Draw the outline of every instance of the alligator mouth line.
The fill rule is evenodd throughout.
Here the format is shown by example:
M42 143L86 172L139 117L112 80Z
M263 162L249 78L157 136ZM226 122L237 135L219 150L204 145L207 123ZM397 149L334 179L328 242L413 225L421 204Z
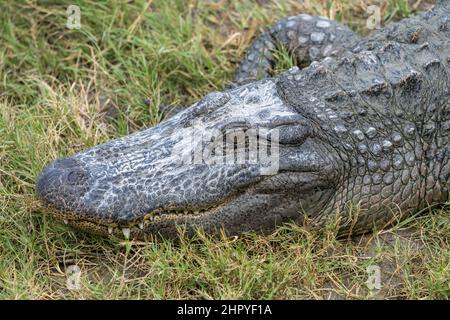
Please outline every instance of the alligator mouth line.
M61 212L54 209L50 211L51 216L67 225L75 227L82 230L91 231L105 235L112 236L122 234L127 241L131 237L137 236L141 234L145 235L144 230L152 224L165 220L174 220L182 218L195 218L203 216L207 214L212 214L228 202L224 202L218 205L199 209L169 209L159 208L143 215L143 218L139 218L124 224L116 222L109 222L100 220L96 220L87 218L75 217L75 214L67 212Z

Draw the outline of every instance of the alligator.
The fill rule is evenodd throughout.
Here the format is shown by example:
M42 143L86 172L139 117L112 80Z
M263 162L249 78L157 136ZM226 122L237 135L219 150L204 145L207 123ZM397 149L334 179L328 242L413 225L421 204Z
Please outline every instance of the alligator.
M155 126L54 161L45 167L37 179L37 194L48 209L48 214L74 228L98 234L136 239L178 238L180 231L192 236L198 228L209 234L238 235L247 232L268 233L284 223L304 223L320 230L329 223L336 222L339 235L364 233L384 227L435 205L441 205L448 201L450 176L450 26L448 1L441 1L432 10L374 31L366 37L360 37L338 22L304 14L287 18L260 35L248 51L236 73L235 85L220 92L212 92L191 106ZM274 52L281 46L287 47L300 64L277 76L273 76Z

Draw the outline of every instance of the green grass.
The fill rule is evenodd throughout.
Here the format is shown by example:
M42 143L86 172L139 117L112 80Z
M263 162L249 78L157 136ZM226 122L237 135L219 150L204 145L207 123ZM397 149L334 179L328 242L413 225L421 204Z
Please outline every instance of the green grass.
M396 16L396 15L403 18L408 17L411 13L411 7L408 1L409 0L390 0L389 2L389 6L388 11L390 12L390 16Z
M244 235L238 238L211 239L201 234L191 240L183 238L180 242L141 243L107 239L76 232L56 223L46 216L34 193L35 178L44 165L54 159L155 124L161 120L160 107L167 105L188 105L213 90L220 90L230 83L234 69L254 36L265 26L290 13L306 12L335 18L364 33L366 14L359 1L285 1L260 1L258 5L249 0L195 1L168 0L162 1L0 1L0 299L151 298L260 298L264 299L315 298L377 298L449 299L450 264L448 208L415 217L389 230L379 231L365 237L337 240L333 227L318 235L301 226L284 226L270 236ZM405 6L406 1L379 1L385 20L397 19L414 12L414 7ZM69 4L78 4L81 9L81 30L66 29L66 9ZM370 264L381 267L382 287L378 293L367 289L367 268ZM67 290L66 273L70 265L77 265L81 271L80 290ZM277 73L293 64L288 53L280 51Z

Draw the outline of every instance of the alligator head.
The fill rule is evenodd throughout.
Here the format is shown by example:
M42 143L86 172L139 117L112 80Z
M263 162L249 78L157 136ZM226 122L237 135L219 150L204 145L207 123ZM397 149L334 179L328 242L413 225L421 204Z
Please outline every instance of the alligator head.
M72 156L56 160L45 168L37 180L37 193L49 207L54 217L80 229L103 234L121 234L142 239L149 235L176 237L178 226L185 226L188 233L199 227L212 234L222 228L229 234L236 234L250 230L271 231L277 225L287 221L304 219L306 213L321 213L330 203L335 194L340 163L331 146L320 139L314 124L286 103L279 93L276 79L266 79L220 93L212 93L191 107L156 126L98 146Z

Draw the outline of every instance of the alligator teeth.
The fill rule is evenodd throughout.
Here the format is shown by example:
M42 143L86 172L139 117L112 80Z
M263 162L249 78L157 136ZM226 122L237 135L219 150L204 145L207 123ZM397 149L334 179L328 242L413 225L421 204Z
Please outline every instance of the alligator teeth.
M63 220L66 225L68 224L68 220L65 219Z
M124 236L126 240L128 240L130 236L130 229L128 228L122 228L122 231Z
M111 234L113 233L113 227L108 227L108 233Z
M142 222L141 221L138 225L141 230L144 229L144 223Z

